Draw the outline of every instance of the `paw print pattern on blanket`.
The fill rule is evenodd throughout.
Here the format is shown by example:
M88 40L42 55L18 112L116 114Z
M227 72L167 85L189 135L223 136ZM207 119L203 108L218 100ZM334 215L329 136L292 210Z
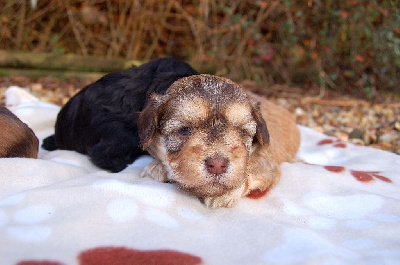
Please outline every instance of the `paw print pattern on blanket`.
M309 163L283 163L282 168L282 177L278 186L266 194L253 193L251 198L243 198L234 209L207 210L197 199L182 192L173 185L140 178L140 171L151 159L140 161L117 175L101 171L90 165L86 158L76 153L48 153L41 151L41 159L35 160L22 159L0 160L1 185L0 192L0 264L36 265L99 264L93 259L84 264L79 260L80 255L98 253L106 262L109 253L117 254L113 257L114 264L124 264L123 260L142 253L146 255L155 252L169 250L198 257L206 264L212 265L227 264L269 264L273 265L302 264L400 264L400 186L400 160L398 155L371 148L358 146L316 132L311 129L300 126L302 137L302 146L297 157ZM24 116L40 139L51 134L58 109L40 102L13 107L14 112L26 114L25 109L34 108L34 115ZM15 237L8 231L35 231L35 227L50 228L50 236L40 241L29 241ZM31 207L40 205L34 213ZM27 222L27 216L32 216L31 222Z
M396 223L400 221L400 216L388 214L376 214L385 204L384 199L380 196L369 194L358 194L343 196L332 195L321 192L310 192L302 196L302 203L307 207L302 207L292 203L287 203L284 209L287 214L298 217L306 225L314 229L321 230L331 230L340 225L344 225L351 229L360 230L372 228L380 224L385 224Z
M339 139L336 139L335 141L332 139L324 139L320 141L316 144L319 146L330 144L334 145L333 146L333 147L338 148L346 148L347 146L346 144Z
M362 182L369 182L375 180L373 179L378 179L385 182L392 183L391 179L388 178L384 176L380 175L380 172L372 171L361 171L351 170L351 174L358 180Z
M146 264L171 265L195 265L202 264L202 259L194 255L172 250L154 250L144 251L121 247L99 247L81 252L78 257L79 265L98 265L121 264L139 265ZM55 261L44 261L29 260L17 262L17 265L63 265L63 263Z
M320 192L311 192L303 196L303 202L311 211L318 213L318 215L313 214L317 219L315 220L311 219L309 225L316 229L323 229L328 227L323 225L325 222L319 222L322 216L326 221L331 220L336 220L335 222L331 222L332 227L339 221L343 219L347 227L355 229L366 229L374 226L375 222L369 220L369 216L381 209L384 204L384 200L380 196L369 194L359 194L343 196L338 196L327 194Z
M386 177L381 175L380 172L376 171L366 171L350 170L351 175L359 181L364 182L368 182L372 181L376 179L390 183L393 183L390 179ZM326 138L328 139L323 139L319 141L316 145L319 146L332 145L332 147L337 148L347 148L347 145L339 139ZM325 166L325 169L332 172L340 173L346 170L345 169L345 168L341 166ZM339 153L333 151L336 155L340 156Z
M81 253L78 258L80 262L80 265L103 265L111 264L108 262L112 261L112 264L129 264L133 265L150 264L168 265L172 264L177 265L196 265L202 263L202 259L196 256L172 250L162 250L142 251L133 249L129 249L121 247L102 247L100 248L91 249Z
M25 200L25 194L21 193L6 198L0 201L0 228L12 222L16 224L7 226L5 230L8 236L15 239L27 242L34 242L43 241L49 238L51 234L51 228L43 223L51 218L55 212L54 208L49 204L38 204L25 207L12 213L6 213L8 206L16 206Z
M376 171L364 171L350 170L351 175L357 180L361 182L370 182L374 180L374 179L378 179L385 182L392 183L391 179L381 175L380 172ZM339 166L324 166L325 169L331 172L337 173L341 173L345 171L346 169L345 167Z
M265 253L261 258L268 264L307 264L306 259L310 257L310 252L312 251L312 258L325 255L326 256L339 257L345 259L352 259L356 257L356 254L342 247L337 246L325 238L320 236L316 233L310 232L306 230L294 228L285 229L284 236L284 244ZM323 264L337 264L327 262ZM286 253L291 253L291 255L286 255ZM318 262L314 262L314 264L318 264Z
M173 217L163 209L173 206L176 201L176 192L172 186L167 189L162 189L156 185L166 185L160 183L149 185L134 185L113 179L106 179L97 181L92 185L96 188L108 193L122 194L128 196L128 198L120 199L114 199L107 204L107 215L115 222L128 222L140 217L143 215L146 220L159 226L171 229L178 229L180 225L176 218ZM178 205L176 211L177 214L187 220L201 220L205 218L203 215L194 209L186 206ZM141 208L141 204L146 206L142 212Z
M313 191L302 195L301 200L306 209L291 203L287 203L286 208L287 213L299 216L310 216L312 217L303 219L305 224L314 229L329 230L336 228L342 221L347 228L360 230L372 228L381 223L394 223L400 221L400 216L395 215L375 214L375 212L381 211L385 203L384 197L372 194L363 193L344 195L327 194L321 191ZM340 174L344 176L351 176L358 181L364 183L374 183L374 181L382 181L382 183L393 184L392 180L384 176L378 171L365 171L349 169L342 166L324 166L308 163L304 163L307 165L322 168L335 174ZM327 178L335 175L326 175Z
M370 182L376 180L376 179L382 181L389 183L393 183L391 179L382 175L379 171L368 171L354 170L350 169L349 171L352 176L357 180L361 182ZM347 170L346 167L341 166L337 166L327 165L322 167L328 171L335 173L343 173ZM313 166L320 166L320 165L304 162L305 164Z
M382 243L376 241L376 238L368 237L372 231L378 227L395 225L400 222L400 216L392 214L383 214L382 211L387 204L384 198L375 194L361 193L350 195L334 195L318 191L311 191L301 196L298 201L286 202L283 210L299 224L295 227L285 227L283 234L283 242L278 246L267 251L262 255L262 259L268 264L308 264L312 260L317 260L322 256L328 256L332 257L332 264L336 264L335 259L346 259L350 265L352 260L357 260L367 251L371 257L379 255L379 251L374 252L374 247ZM343 237L341 241L335 243L322 235L325 233L331 233L345 228L348 234L348 237ZM324 264L331 264L326 259ZM285 255L285 253L291 253L291 255Z

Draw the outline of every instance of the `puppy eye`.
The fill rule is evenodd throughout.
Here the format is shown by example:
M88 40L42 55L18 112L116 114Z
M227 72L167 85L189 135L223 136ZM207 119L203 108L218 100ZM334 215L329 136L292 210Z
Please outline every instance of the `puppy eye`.
M249 134L247 130L243 129L239 130L240 137L244 138L249 136Z
M189 136L191 133L192 132L190 127L184 127L180 129L179 128L178 132L180 135L185 136Z
M239 128L239 134L242 138L253 137L255 135L256 131L256 123L254 121L250 121L252 122L249 122L243 126Z

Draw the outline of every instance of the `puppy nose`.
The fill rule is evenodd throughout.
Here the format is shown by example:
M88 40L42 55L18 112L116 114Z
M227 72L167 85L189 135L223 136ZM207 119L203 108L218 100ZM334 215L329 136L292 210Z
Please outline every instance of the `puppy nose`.
M219 156L217 156L215 157L209 158L205 160L205 163L207 171L211 174L218 175L223 174L226 172L228 163L229 160L227 158Z

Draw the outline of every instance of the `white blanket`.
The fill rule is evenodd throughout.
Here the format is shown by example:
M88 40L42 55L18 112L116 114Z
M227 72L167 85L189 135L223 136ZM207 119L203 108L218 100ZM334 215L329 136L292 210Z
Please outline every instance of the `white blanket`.
M39 159L12 158L0 160L0 264L216 264L400 264L400 156L372 148L356 146L316 132L308 128L300 127L302 139L299 155L306 163L282 164L282 177L278 186L261 198L242 198L234 208L211 210L204 207L197 198L176 189L173 184L160 183L150 179L140 178L141 169L151 161L151 157L142 157L120 173L108 173L92 165L86 156L70 151L58 151L50 152L40 149ZM6 93L6 103L8 108L32 128L40 140L52 133L56 116L59 110L57 106L40 101L19 87L10 87Z

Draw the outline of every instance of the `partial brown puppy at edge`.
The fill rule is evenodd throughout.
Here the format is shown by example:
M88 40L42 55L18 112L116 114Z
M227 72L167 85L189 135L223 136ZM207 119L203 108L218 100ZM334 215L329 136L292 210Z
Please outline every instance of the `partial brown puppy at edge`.
M142 176L147 176L160 181L177 183L178 187L200 198L208 208L233 207L239 198L245 196L254 190L264 191L273 187L278 183L281 174L280 163L292 161L299 147L300 141L300 133L291 114L286 110L252 93L243 91L240 86L228 79L209 75L196 75L180 79L172 84L165 95L153 94L138 119L138 124L142 147L150 153L154 159L142 172Z
M0 158L22 157L29 158L37 158L39 141L32 130L15 115L5 107L0 106Z

